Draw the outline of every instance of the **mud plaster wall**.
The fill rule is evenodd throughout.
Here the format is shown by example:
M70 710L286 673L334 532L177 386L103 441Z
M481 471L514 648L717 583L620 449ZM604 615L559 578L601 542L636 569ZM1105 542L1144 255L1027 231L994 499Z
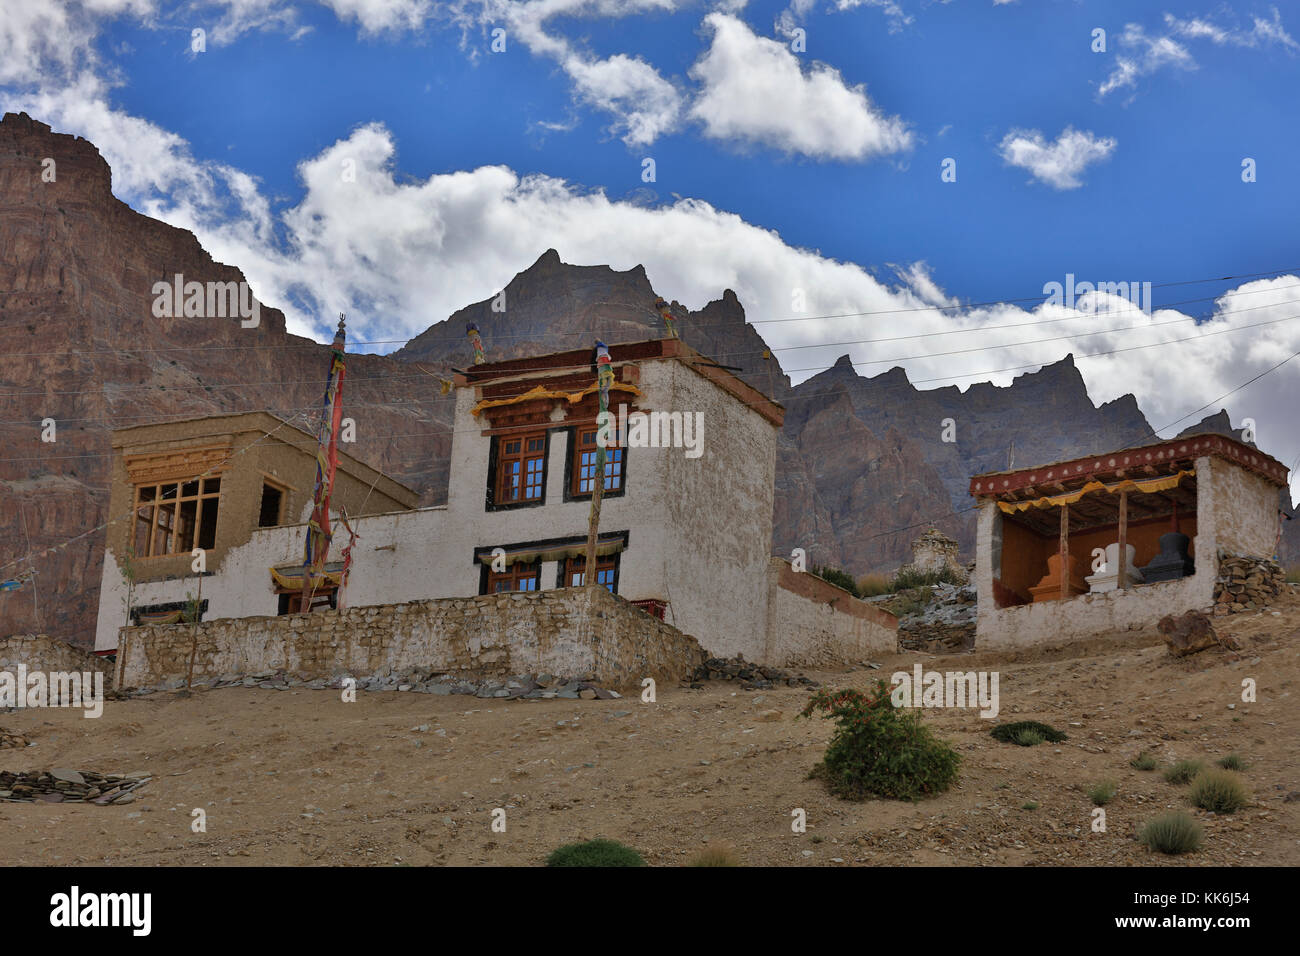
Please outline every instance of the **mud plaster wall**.
M771 558L768 571L767 648L760 662L778 666L803 666L857 663L874 655L893 653L896 649L897 618L810 574L795 572L785 559Z
M123 686L147 686L187 676L192 652L195 678L282 668L313 677L330 677L345 673L362 676L415 666L471 674L513 674L539 672L587 678L610 688L635 690L645 676L660 681L677 681L705 659L704 652L693 638L635 608L601 588L568 588L356 608L303 615L225 619L198 624L123 628L119 653Z

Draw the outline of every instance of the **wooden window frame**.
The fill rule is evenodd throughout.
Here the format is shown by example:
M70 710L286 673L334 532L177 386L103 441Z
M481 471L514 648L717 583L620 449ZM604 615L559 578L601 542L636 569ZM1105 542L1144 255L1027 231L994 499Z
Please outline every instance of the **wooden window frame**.
M541 561L530 562L515 562L508 566L506 572L494 572L489 565L484 565L485 572L481 586L481 593L490 594L520 592L531 593L541 590ZM512 585L517 585L523 580L531 580L535 586L530 589L514 586L498 591L495 585L500 582L508 582Z
M219 518L222 475L180 477L173 480L144 482L133 486L133 519L128 541L135 559L148 560L182 555L189 556L199 543L206 507L214 507ZM181 504L195 502L193 527L187 547L181 548L176 545L180 525L175 516L179 515ZM170 529L166 528L170 549L156 552L159 530L159 517L165 510L173 516ZM142 520L141 508L149 508L147 522L149 529L146 544L148 553L142 555L136 546ZM194 494L182 494L184 487L190 483L198 483ZM175 497L164 497L163 489L174 486L176 490ZM141 494L146 490L153 490L153 498L142 502ZM212 545L204 550L210 550L216 546L216 531L214 525ZM208 491L209 482L219 483L215 491ZM159 507L160 503L171 504L170 508Z
M544 505L546 500L551 429L538 428L495 435L491 437L491 448L489 456L488 485L486 500L486 510L491 511ZM540 494L534 498L522 498L511 501L504 501L503 496L507 465L515 460L521 462L520 481L525 481L528 474L526 462L539 458L541 462L538 478ZM508 455L503 451L504 443L520 440L520 452ZM527 451L528 442L538 439L543 440L540 455ZM527 486L521 483L521 490Z
M564 501L587 501L592 497L592 490L580 491L582 479L582 455L595 451L595 445L584 448L582 442L584 435L598 433L598 428L594 424L585 426L573 426L567 429L568 433L569 449L566 460ZM608 467L612 455L617 453L619 466L617 477L617 484L614 488L606 487L603 492L602 498L618 497L624 495L627 481L627 448L623 446L607 448L607 461L606 484L611 476ZM594 486L594 475L586 480Z
M557 579L557 587L579 587L585 585L585 556L569 557L560 563ZM608 571L610 575L610 580L602 583L614 594L618 594L618 584L620 565L620 551L609 555L597 556L596 566L598 579ZM583 573L583 583L572 583L574 574Z

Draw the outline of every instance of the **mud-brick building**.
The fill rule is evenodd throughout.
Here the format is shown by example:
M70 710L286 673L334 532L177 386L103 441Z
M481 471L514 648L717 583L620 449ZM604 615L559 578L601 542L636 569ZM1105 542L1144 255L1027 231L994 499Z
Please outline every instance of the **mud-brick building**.
M1221 435L1207 433L1038 467L973 476L969 490L978 503L976 581L978 600L976 647L1008 647L1050 643L1154 626L1165 615L1212 607L1222 559L1229 554L1264 561L1274 554L1280 535L1280 489L1287 487L1287 468L1256 448Z
M708 652L777 664L811 658L854 660L895 647L895 618L816 578L795 572L771 551L777 435L784 409L731 372L674 339L611 345L610 409L616 416L621 446L609 449L599 528L596 574L607 590L699 641ZM447 504L416 509L412 492L351 458L342 463L333 506L346 508L354 537L337 525L324 580L314 592L331 608L378 608L469 597L572 588L585 582L585 554L595 470L598 400L591 349L473 365L457 377ZM314 438L299 432L273 462L261 452L233 455L222 468L216 531L196 545L212 549L203 586L207 620L294 615L314 472ZM255 431L219 444L213 436L233 431L228 421L213 419L118 432L115 439L114 510L130 508L154 481L186 482L212 462L282 422L263 415ZM161 610L196 590L186 555L137 557L136 603ZM117 648L125 595L120 570L126 536L119 531L107 544L97 649ZM265 487L283 488L278 521L258 508ZM164 478L143 474L140 460L168 454ZM337 560L352 541L347 576ZM527 609L527 600L500 605ZM529 631L525 609L518 630Z
M116 648L118 628L127 623L130 589L130 623L170 623L180 620L190 598L199 603L201 617L237 616L246 598L226 569L239 564L257 530L279 528L307 521L311 509L317 469L317 438L273 415L257 412L210 417L119 429L112 436L110 515L130 515L129 520L112 522L107 529L95 650ZM334 491L336 504L351 514L413 509L418 503L418 494L342 451ZM277 588L268 597L273 609L294 598L289 588ZM195 574L193 550L203 549L206 574Z

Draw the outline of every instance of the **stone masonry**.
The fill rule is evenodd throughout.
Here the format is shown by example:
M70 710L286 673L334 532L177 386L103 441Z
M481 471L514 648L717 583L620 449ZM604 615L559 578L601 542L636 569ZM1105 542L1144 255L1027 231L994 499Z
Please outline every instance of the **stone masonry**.
M600 588L566 588L364 607L302 615L221 619L194 625L141 626L121 629L119 649L120 687L150 686L186 678L192 661L195 681L226 674L247 674L280 669L315 678L368 675L417 667L472 676L508 675L543 672L621 689L637 689L644 677L676 682L706 659L698 641Z

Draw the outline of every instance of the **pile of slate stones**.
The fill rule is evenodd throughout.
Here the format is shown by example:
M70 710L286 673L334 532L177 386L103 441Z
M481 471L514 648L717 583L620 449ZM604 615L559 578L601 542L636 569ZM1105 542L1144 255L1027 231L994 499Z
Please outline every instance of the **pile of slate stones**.
M124 774L104 774L86 770L55 769L47 771L33 771L19 773L0 771L0 801L11 802L89 803L100 805L131 803L136 799L133 792L147 784L152 776L146 772L135 772Z
M742 690L759 690L772 689L779 685L817 687L818 683L801 675L792 675L785 670L745 661L742 654L732 658L709 658L689 675L688 680L692 689L701 689L704 681L715 680L740 681Z

